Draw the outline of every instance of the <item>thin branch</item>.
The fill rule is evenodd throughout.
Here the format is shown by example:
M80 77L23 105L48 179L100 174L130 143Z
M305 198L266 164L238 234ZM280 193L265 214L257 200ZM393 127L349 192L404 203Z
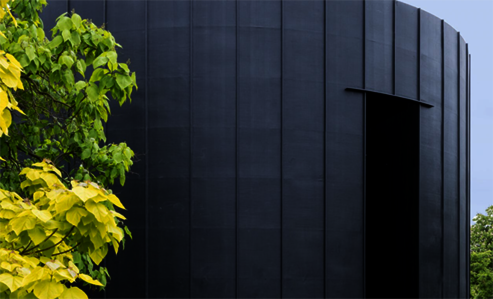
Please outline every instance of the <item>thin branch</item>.
M47 237L41 242L37 245L33 247L28 250L22 252L22 255L23 253L30 254L29 252L40 246L40 245L46 241L58 231L58 228L54 228L56 229Z
M38 251L29 253L30 254L34 254L42 252L48 250L57 246L63 242L71 233L74 230L75 226L72 226L72 227L69 231L60 241L53 245L43 249L39 250Z
M69 249L65 251L54 254L51 256L55 256L63 254L69 252L73 250L80 245L80 243L79 241L76 245Z

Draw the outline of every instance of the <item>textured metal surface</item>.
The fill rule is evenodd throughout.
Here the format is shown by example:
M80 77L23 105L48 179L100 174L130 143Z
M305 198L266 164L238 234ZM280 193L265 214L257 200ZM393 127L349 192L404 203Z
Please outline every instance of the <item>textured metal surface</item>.
M417 289L420 297L465 297L468 287L468 245L470 157L470 58L466 43L452 27L434 16L401 2L380 0L332 1L240 1L124 1L108 0L86 1L63 0L50 2L43 15L46 27L51 28L57 15L72 9L97 25L104 23L124 48L118 51L122 61L131 60L131 67L137 74L139 89L133 95L134 101L120 108L114 105L106 131L110 141L125 141L134 149L138 158L124 188L114 188L127 206L128 226L132 228L134 237L116 259L112 253L107 262L112 279L103 296L109 298L266 297L362 298L371 287L365 274L368 255L366 233L366 191L374 181L367 177L366 153L368 112L374 116L381 102L383 111L391 113L404 102L417 109L419 142L409 143L419 155L416 205L419 236L415 250L419 260ZM382 267L391 267L392 261L382 260ZM128 275L130 268L139 275Z

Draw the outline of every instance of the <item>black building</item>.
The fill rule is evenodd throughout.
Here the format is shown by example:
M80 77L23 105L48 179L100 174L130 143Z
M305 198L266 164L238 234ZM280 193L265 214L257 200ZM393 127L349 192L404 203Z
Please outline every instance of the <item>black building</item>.
M318 297L341 298L386 297L456 298L468 296L470 109L470 61L467 44L455 29L433 15L400 2L376 0L333 1L243 0L118 1L106 0L89 1L51 0L42 17L50 29L56 16L73 9L96 24L105 24L124 48L119 52L121 61L131 59L131 68L137 72L139 89L132 104L114 110L106 131L111 140L126 141L141 156L124 188L117 190L128 209L126 215L134 236L117 258L109 257L108 265L112 279L104 296L111 298L146 297Z

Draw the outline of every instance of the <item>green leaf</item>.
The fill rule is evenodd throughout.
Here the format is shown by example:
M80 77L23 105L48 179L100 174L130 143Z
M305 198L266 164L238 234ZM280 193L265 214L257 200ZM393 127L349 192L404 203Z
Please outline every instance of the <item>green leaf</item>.
M128 64L123 63L119 63L119 66L124 70L126 74L129 74L130 71L127 65Z
M73 86L74 84L74 75L72 71L68 69L63 72L63 78L62 76L64 83L68 86Z
M86 67L85 62L82 60L78 60L76 63L76 68L79 73L84 77L85 77L85 73Z
M116 164L117 163L121 163L123 160L121 151L117 151L119 152L115 152L113 156L113 158Z
M40 41L44 40L45 36L44 30L42 28L38 27L36 28L37 32L38 40L40 40Z
M80 45L81 41L79 33L75 31L72 31L69 40L71 43L73 47L78 47Z
M98 100L99 96L99 91L98 86L92 83L86 88L86 92L88 97L91 102L94 102Z
M30 46L25 49L26 54L30 61L34 60L36 56L35 51L35 49L31 46Z
M108 62L108 58L103 56L100 56L96 58L93 62L93 67L96 68L105 64Z
M90 82L95 82L101 80L108 71L105 69L97 68L99 69L94 70L93 74L91 75Z
M77 91L79 91L85 88L87 84L85 83L87 82L81 81L77 81L79 82L75 83L75 87Z
M63 40L66 41L70 39L71 38L71 34L69 30L63 30L62 33Z
M49 48L51 49L55 49L56 48L63 42L63 38L60 36L56 36L49 44Z
M82 152L81 159L84 160L90 157L91 155L91 148L87 148Z
M71 19L67 17L64 16L58 20L57 25L58 29L62 31L65 30L71 30L73 25L73 23Z
M72 22L76 29L78 29L80 27L81 23L81 17L77 14L73 13L75 14L72 14L71 18Z
M117 74L116 77L116 81L119 86L122 90L124 89L131 84L132 84L132 79L130 76L126 75Z
M66 55L61 55L63 56L60 56L58 63L65 65L70 69L74 63L74 61L70 56Z

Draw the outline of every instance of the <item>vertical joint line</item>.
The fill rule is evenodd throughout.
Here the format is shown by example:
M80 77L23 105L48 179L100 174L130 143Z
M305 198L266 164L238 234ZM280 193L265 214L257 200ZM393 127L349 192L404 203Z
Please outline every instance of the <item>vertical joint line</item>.
M466 70L465 68L466 76L466 104L465 106L466 110L465 114L466 138L466 157L465 161L466 165L466 219L465 223L466 227L466 233L467 247L465 251L466 255L466 290L470 290L470 249L469 251L470 245L470 186L470 178L469 157L470 153L469 142L470 135L469 128L469 114L470 110L469 103L470 98L469 97L470 88L469 81L469 69L470 65L469 56L469 48L467 43L466 46Z
M367 198L366 193L367 186L366 173L367 169L366 168L366 146L367 142L366 137L366 91L363 95L363 295L366 299L366 238L366 202ZM363 62L363 88L366 88L366 0L364 0L363 3L363 40L362 58Z
M239 172L238 165L239 165L238 158L239 154L238 153L239 148L238 145L239 138L238 133L239 132L238 125L238 74L239 76L238 67L238 4L238 0L236 0L235 5L235 20L236 24L235 29L235 125L236 129L235 144L235 192L235 241L236 245L235 264L235 297L239 299L238 288L238 265L239 245L238 231L239 233L238 224L238 202L239 204L238 195L238 176Z
M193 285L192 280L193 276L192 267L192 242L193 223L192 219L193 211L193 164L192 166L193 158L193 6L194 0L190 0L189 15L190 20L189 22L190 26L189 33L189 90L189 289L189 298L192 298L192 289Z
M445 186L444 187L445 182L444 173L445 175L444 164L445 160L444 158L445 152L444 154L445 145L444 147L445 139L445 63L444 65L445 59L444 60L445 52L445 39L444 20L441 20L441 56L442 54L441 61L442 64L441 69L441 99L442 103L441 116L441 179L442 177L441 187L441 248L442 255L441 262L441 289L442 297L444 297L444 258L445 254L444 249L444 239L445 235L444 228L444 212L445 204L444 202L445 198L444 194Z
M146 255L145 259L146 267L145 275L146 281L146 289L145 293L147 298L149 297L149 144L148 131L149 125L148 114L149 100L148 83L149 79L148 56L148 13L148 1L145 1L145 25L144 23L145 29L145 178L146 176L145 185L145 204L146 208L145 217L145 241L145 251Z
M327 132L327 119L326 121L327 112L327 57L326 53L327 49L327 2L325 1L323 2L324 16L324 27L323 31L324 37L324 52L323 56L324 62L324 100L324 126L323 130L324 134L323 138L324 142L324 150L323 157L324 161L323 184L323 209L324 213L323 222L324 220L323 229L324 234L323 237L324 246L323 257L323 276L324 280L323 285L324 286L323 293L323 297L327 297L326 268L326 260L327 242L326 229L327 223L326 216L327 212L326 197L327 194L326 189L327 156L326 152Z
M392 74L392 79L393 77L392 86L392 91L395 96L396 92L396 10L397 0L393 0L393 26L392 31L393 29L393 35L392 40L393 46L392 50L393 60L392 65L393 63Z
M280 195L280 245L281 249L280 260L280 297L283 298L283 132L283 106L284 76L284 53L283 49L284 43L284 1L280 0L281 8L281 50L281 57L280 88L281 86L280 95L280 121L281 125L280 134Z
M421 105L419 105L418 110L418 150L417 148L418 156L418 183L417 181L418 189L418 204L417 202L418 210L418 225L420 220L419 210L420 212L421 188L420 178L421 172ZM421 101L421 38L422 40L421 33L421 16L422 10L418 8L418 20L417 24L418 28L417 27L418 33L418 47L417 51L418 55L417 63L418 68L417 77L417 96L419 101ZM420 248L418 248L418 275L420 272L420 266L419 266L421 259ZM420 281L418 278L418 293L420 293ZM419 245L419 240L421 236L418 227L418 243Z
M457 119L457 137L458 143L457 141L458 155L458 182L457 180L458 188L458 207L457 205L458 213L458 219L459 223L458 228L458 241L459 239L458 246L459 261L458 274L458 285L457 283L459 297L463 296L460 294L461 286L460 287L461 280L461 264L460 260L461 244L460 221L461 217L461 211L460 207L461 203L461 188L460 184L461 180L460 161L461 161L460 156L460 112L461 114L460 107L460 97L461 99L460 91L461 93L460 84L460 72L461 66L460 68L461 63L460 48L460 32L457 32L457 93L458 91L457 98L457 112L458 110Z

